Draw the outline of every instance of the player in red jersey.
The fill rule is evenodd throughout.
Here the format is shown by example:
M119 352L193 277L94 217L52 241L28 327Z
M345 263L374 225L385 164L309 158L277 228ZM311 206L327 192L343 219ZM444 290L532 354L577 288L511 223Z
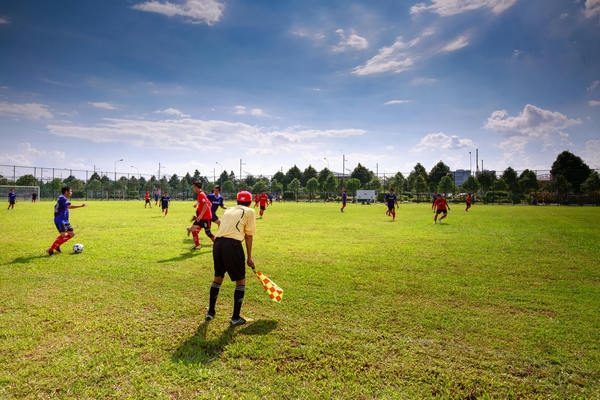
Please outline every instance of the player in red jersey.
M439 194L436 199L434 203L432 204L432 208L435 214L434 219L434 224L437 223L438 215L440 214L444 214L440 217L439 221L441 225L443 219L447 217L447 211L451 209L450 208L447 202L447 201L443 195Z
M465 211L469 211L470 208L472 203L472 197L471 193L468 193L468 194L465 201L466 202L466 206Z
M192 187L195 193L197 193L197 200L194 206L196 207L196 215L194 218L194 222L190 231L192 234L194 242L194 246L192 246L191 250L195 250L199 247L201 247L199 239L199 233L201 229L204 229L206 235L214 242L216 236L210 231L212 217L211 204L206 195L202 189L202 182L198 181L194 182Z
M262 218L269 201L269 199L266 193L266 190L263 190L260 195L256 196L255 201L255 208L258 204L260 207L260 213L259 211L260 218Z
M144 208L145 208L149 205L151 209L152 208L150 199L150 195L148 191L146 191L145 194L145 204Z

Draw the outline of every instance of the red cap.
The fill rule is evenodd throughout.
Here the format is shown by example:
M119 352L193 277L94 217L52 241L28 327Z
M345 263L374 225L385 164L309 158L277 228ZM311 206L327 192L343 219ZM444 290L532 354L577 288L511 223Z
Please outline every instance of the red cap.
M250 192L246 191L242 191L237 194L237 201L243 203L253 202L252 201L252 195Z

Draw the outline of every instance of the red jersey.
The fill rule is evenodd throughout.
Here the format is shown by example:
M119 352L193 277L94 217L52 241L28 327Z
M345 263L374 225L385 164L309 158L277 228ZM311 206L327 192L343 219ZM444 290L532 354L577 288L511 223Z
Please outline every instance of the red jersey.
M267 195L265 194L261 194L257 196L256 201L261 207L266 207L268 203L269 200Z
M445 198L440 196L438 196L433 204L433 208L435 208L438 210L446 210L448 205L448 204Z
M201 220L212 220L211 203L203 191L199 191L197 194L197 216L199 216ZM201 216L202 211L204 207L204 212Z

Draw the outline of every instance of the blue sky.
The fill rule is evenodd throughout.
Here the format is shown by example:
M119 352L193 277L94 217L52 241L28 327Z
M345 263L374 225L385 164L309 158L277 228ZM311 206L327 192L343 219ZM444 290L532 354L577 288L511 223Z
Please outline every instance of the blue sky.
M64 0L60 2L23 0L1 2L0 16L0 164L102 170L149 174L157 173L159 164L166 175L198 171L207 177L224 170L265 176L297 166L340 172L360 164L378 173L410 172L418 161L429 171L440 159L453 169L476 169L475 149L485 169L549 169L558 154L566 149L581 157L591 167L600 169L600 0L380 0L376 1L252 0Z

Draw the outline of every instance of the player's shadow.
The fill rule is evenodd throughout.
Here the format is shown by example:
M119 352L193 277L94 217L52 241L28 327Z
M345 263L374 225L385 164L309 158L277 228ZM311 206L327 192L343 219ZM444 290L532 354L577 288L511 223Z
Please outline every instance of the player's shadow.
M187 260L195 256L199 255L208 254L212 254L212 248L206 247L208 248L202 248L198 250L192 251L191 250L180 254L180 255L167 259L156 261L159 263L165 263L183 261Z
M195 334L180 345L173 354L172 359L176 362L181 362L185 364L199 364L208 365L220 358L228 345L232 342L236 334L251 335L264 335L276 328L277 324L275 321L265 320L258 320L247 325L241 328L234 328L230 327L224 330L218 338L207 340L206 335L209 322L204 322L200 324Z
M46 254L42 255L38 255L24 256L18 257L12 260L10 264L25 264L29 263L38 259L46 258L50 257Z

